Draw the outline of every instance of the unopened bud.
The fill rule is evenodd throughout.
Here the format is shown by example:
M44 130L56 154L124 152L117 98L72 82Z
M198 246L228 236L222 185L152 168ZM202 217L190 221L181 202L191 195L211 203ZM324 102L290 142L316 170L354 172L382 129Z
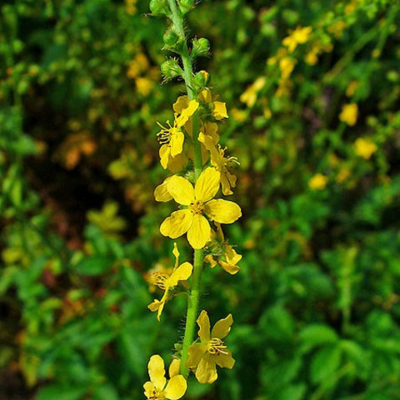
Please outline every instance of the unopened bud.
M149 7L152 14L155 16L169 15L170 10L169 9L166 0L151 0L150 3Z
M165 33L163 37L163 40L165 44L168 48L172 48L176 47L181 40L180 36L176 33L174 29L168 29Z
M171 58L163 63L161 66L161 71L163 75L165 80L167 80L167 81L172 79L183 75L183 71L182 69L179 65L176 59Z
M209 56L210 47L210 43L207 39L203 38L199 38L201 39L194 39L193 41L192 52L192 56L195 57L201 56L205 57Z
M186 14L192 10L195 6L195 0L180 0L179 5L180 8L183 14Z
M207 71L202 70L197 73L194 78L193 83L195 90L198 92L202 91L208 84L210 80L210 77Z

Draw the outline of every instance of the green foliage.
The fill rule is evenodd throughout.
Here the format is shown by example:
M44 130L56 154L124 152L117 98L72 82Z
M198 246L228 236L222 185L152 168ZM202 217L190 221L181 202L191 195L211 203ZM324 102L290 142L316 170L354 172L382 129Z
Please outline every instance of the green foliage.
M399 170L400 87L398 37L400 6L389 0L247 2L243 0L204 1L187 18L195 54L213 57L197 59L197 71L206 66L229 112L222 140L239 160L237 198L245 214L242 222L231 227L229 234L243 258L239 274L229 278L216 266L202 284L214 295L201 298L202 306L218 318L233 309L236 320L228 341L237 363L232 371L222 371L219 380L211 387L193 383L187 397L192 399L317 400L395 400L400 390L400 332L399 323L400 241L398 217L400 187ZM34 1L6 2L0 6L0 156L0 310L0 368L19 371L38 400L57 398L64 400L126 400L141 397L148 357L180 341L182 332L175 330L186 311L178 296L175 307L165 307L162 330L147 306L154 297L148 280L153 268L171 268L171 248L160 238L159 225L170 209L168 204L155 208L153 189L166 176L159 165L156 121L172 120L171 104L181 92L181 83L161 88L160 64L167 79L173 77L175 66L158 49L179 44L173 33L163 38L163 19L148 21L149 1ZM290 53L286 38L298 27L312 27L308 37ZM151 1L152 14L162 14L165 1ZM180 2L184 12L191 11L193 1ZM358 105L355 111L345 114L346 105ZM219 288L215 288L214 274L218 274Z

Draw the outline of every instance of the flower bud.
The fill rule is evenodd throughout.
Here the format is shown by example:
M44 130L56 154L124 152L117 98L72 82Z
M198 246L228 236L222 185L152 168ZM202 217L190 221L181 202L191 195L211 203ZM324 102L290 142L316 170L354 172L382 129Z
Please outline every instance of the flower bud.
M165 33L163 37L164 44L169 48L174 48L178 45L181 40L180 36L174 31L176 30L169 28Z
M169 15L170 10L169 9L166 0L151 0L150 3L149 7L151 12L154 16L158 16Z
M165 80L167 81L172 79L183 75L183 71L181 67L179 65L176 59L172 58L163 63L161 66L161 71L163 75Z
M180 0L179 5L180 8L183 14L186 14L192 10L195 6L195 0Z
M201 56L205 57L209 56L210 47L210 43L207 39L203 38L199 38L201 39L194 39L193 41L192 52L192 56L195 57Z
M208 84L210 80L210 77L207 71L201 70L203 71L199 71L195 76L193 80L193 83L195 90L199 92L203 90Z

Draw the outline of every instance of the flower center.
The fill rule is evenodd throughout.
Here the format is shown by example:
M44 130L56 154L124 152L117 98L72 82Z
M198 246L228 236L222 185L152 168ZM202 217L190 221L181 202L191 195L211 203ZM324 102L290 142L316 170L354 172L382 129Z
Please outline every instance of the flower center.
M165 395L163 390L154 389L152 392L151 396L147 399L150 400L165 400Z
M166 290L166 282L169 277L169 275L164 273L156 272L154 272L153 275L153 280L154 284L163 290Z
M207 351L208 353L213 355L228 354L226 350L228 348L225 344L225 342L218 338L213 338L208 342L207 347Z
M197 200L190 204L190 209L193 214L202 214L204 210L204 205L201 201Z
M170 143L172 134L172 129L173 129L168 120L167 123L169 127L167 128L161 125L161 124L157 122L157 124L161 127L161 131L158 133L157 134L157 139L158 141L161 145L168 144Z

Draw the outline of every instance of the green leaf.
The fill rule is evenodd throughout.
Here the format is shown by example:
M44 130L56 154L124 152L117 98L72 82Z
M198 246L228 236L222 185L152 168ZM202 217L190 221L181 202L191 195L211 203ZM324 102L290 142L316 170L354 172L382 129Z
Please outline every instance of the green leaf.
M286 388L278 395L276 400L300 400L304 398L304 396L306 389L306 385L303 383L300 384L292 385Z
M83 398L83 396L86 392L86 388L77 388L75 387L56 384L47 386L40 390L37 396L36 400L55 400L53 399L62 400L79 400Z
M112 257L98 256L92 256L83 259L77 264L75 268L78 273L82 275L89 276L93 276L100 275L104 273L109 270L112 266L114 261Z
M301 331L299 336L301 344L301 349L304 354L313 348L324 344L328 344L334 343L338 341L338 336L336 332L330 327L326 325L320 324L313 324L306 327Z
M312 360L311 365L311 381L316 384L320 383L324 380L328 378L336 372L340 365L341 357L342 352L340 347L336 345L333 345L319 350L316 354Z

